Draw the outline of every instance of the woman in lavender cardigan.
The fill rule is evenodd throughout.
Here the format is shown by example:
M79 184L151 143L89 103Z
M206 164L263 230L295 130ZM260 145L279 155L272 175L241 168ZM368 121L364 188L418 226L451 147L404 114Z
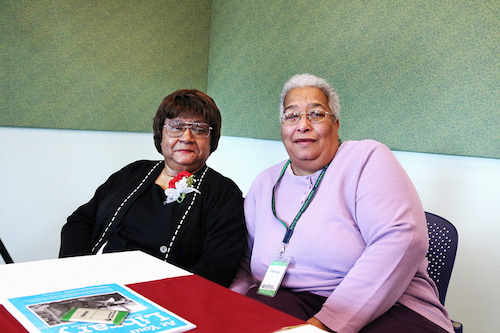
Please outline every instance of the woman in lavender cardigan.
M427 273L428 235L424 212L417 193L411 181L392 153L385 145L372 140L340 142L338 134L340 109L337 94L325 80L308 74L293 76L285 85L281 97L281 137L290 159L261 172L252 184L244 204L248 233L247 250L231 289L307 321L328 331L345 332L454 332L447 313L440 303L435 285ZM278 271L289 263L280 285ZM266 275L271 262L273 271Z

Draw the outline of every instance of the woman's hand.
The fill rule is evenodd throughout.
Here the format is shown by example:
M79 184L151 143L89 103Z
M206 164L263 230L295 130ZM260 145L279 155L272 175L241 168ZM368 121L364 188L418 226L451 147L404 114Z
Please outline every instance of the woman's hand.
M308 323L321 329L328 332L333 332L333 331L329 329L320 321L314 317L311 317L311 318L307 320L307 324Z

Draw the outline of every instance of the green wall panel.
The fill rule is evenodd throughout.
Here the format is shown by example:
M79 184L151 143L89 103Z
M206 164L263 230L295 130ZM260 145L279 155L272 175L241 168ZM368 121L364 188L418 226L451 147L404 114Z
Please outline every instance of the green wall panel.
M342 98L341 133L343 139L376 138L396 150L500 158L500 96L499 91L500 63L500 1L440 1L422 0L417 2L378 0L315 1L153 0L132 1L120 0L37 0L0 0L0 126L10 126L151 132L151 119L161 99L176 88L195 88L206 91L215 99L223 114L223 135L279 140L278 97L283 83L295 73L309 72L326 78L335 86Z
M153 117L160 102L168 93L181 88L195 88L206 91L207 86L210 15L210 0L143 0L139 1L131 0L36 0L0 0L0 126L9 126L150 132Z
M331 1L246 1L212 0L208 90L223 112L223 135L280 140L278 118L279 94L285 81L294 74L308 72L325 78L339 91L342 107L341 120L341 138L346 139L376 139L397 150L500 158L500 98L499 89L500 67L500 1L441 1L423 0L417 1L359 0Z

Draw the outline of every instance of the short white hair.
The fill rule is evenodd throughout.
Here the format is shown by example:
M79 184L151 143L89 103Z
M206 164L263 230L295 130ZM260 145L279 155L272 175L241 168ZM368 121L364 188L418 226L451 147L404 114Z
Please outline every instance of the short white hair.
M314 87L319 89L324 92L326 96L328 101L328 105L335 118L339 120L340 112L340 108L339 97L334 88L324 79L310 74L304 73L306 74L297 74L287 81L284 86L281 94L280 103L280 116L282 116L284 112L284 101L287 95L292 89L297 88Z

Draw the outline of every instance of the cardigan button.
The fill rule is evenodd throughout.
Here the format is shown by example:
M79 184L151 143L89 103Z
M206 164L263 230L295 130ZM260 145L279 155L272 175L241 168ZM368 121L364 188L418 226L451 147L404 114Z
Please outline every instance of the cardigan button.
M167 246L164 245L160 247L160 252L164 254L165 253L167 252Z

